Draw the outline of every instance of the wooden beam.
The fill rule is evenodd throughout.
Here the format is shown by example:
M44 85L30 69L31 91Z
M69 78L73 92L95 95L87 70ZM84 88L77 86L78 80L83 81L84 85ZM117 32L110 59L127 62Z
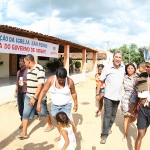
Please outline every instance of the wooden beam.
M65 45L64 48L64 68L66 68L67 72L68 76L69 74L69 55L70 49L70 45Z

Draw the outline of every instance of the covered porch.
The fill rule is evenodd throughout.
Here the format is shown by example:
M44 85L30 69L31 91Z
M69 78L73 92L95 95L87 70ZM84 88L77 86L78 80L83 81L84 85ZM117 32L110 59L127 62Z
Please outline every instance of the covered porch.
M10 77L6 77L0 78L0 105L1 105L14 101L16 101L16 98L14 96L16 80L16 76L8 76ZM89 78L89 76L94 78L94 73L92 72L86 72L85 76L82 75L82 73L74 74L72 74L68 77L72 78L75 84L75 85L79 83L87 81L86 80L88 76ZM50 75L54 75L52 74L46 74L46 80Z
M27 38L37 41L45 42L54 44L59 45L58 52L58 54L63 53L64 61L63 60L63 65L66 69L69 76L69 59L71 54L74 53L81 53L82 57L81 64L81 73L84 75L87 69L86 67L87 53L92 53L92 67L91 71L96 71L97 61L97 54L99 50L91 48L69 41L61 39L47 35L43 35L43 34L18 28L4 25L0 25L0 32L3 33L13 35L20 37ZM6 53L5 52L1 47L0 59L5 63L2 64L4 65L0 67L0 71L2 72L2 70L7 70L7 74L8 76L12 76L16 75L18 68L17 64L18 62L18 57L21 57L17 54L21 54L17 50L15 54L11 54L11 51L9 55L7 52L7 56L2 57L4 56L2 52ZM34 55L35 59L37 62L41 62L41 57L40 55ZM46 60L45 63L46 62L52 57L51 54L48 55L44 57L49 59L44 59ZM5 77L5 74L0 75L0 77ZM24 52L24 55L28 54L28 52ZM43 62L45 61L42 61Z

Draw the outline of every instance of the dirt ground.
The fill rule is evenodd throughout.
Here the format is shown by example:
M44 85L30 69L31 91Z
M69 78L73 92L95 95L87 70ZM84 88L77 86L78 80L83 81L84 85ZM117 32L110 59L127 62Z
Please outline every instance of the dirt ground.
M100 144L100 137L102 120L103 114L99 117L95 117L96 106L95 99L95 82L93 78L88 78L85 83L81 83L76 85L77 95L78 93L79 108L77 113L73 113L73 116L77 125L77 130L76 134L77 142L77 146L76 150L134 150L134 144L136 137L137 130L136 127L136 122L132 123L130 127L129 137L127 141L122 141L123 133L123 117L121 113L120 109L118 109L117 116L114 124L112 130L112 134L108 137L107 142L105 145ZM46 123L44 119L40 120L36 119L32 122L30 124L28 128L28 132L29 138L25 140L19 140L18 135L22 132L18 128L20 124L20 121L18 112L16 102L13 102L0 106L0 150L34 150L32 149L41 150L57 150L57 143L53 139L58 136L58 132L56 127L50 132L45 132L43 131L46 126ZM148 129L147 133L143 140L141 150L148 150L150 149L148 145L150 137L150 129ZM48 99L48 108L50 108L50 102Z

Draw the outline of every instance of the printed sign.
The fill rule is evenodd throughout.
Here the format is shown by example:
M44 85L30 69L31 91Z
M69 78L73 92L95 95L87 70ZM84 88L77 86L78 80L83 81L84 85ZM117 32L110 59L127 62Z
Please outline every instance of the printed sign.
M12 34L1 33L0 31L0 52L5 53L20 54L24 55L29 54L33 54L31 55L38 56L49 57L58 58L58 51L59 45L51 43L40 41L32 39L19 36L11 35Z

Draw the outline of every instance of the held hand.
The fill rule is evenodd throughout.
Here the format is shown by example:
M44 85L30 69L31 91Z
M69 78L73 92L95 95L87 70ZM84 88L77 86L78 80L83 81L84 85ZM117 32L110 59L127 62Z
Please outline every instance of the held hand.
M20 86L23 86L24 82L23 84L23 80L19 80L18 83Z
M100 95L96 95L96 100L99 101L100 99Z
M73 109L75 113L78 109L78 105L74 105Z
M35 99L31 98L28 104L30 105L34 105L35 103Z
M36 110L39 112L41 112L41 105L42 104L38 103L37 104Z
M100 77L96 77L95 80L98 81L100 80Z
M15 98L17 98L17 92L15 92L14 95Z

